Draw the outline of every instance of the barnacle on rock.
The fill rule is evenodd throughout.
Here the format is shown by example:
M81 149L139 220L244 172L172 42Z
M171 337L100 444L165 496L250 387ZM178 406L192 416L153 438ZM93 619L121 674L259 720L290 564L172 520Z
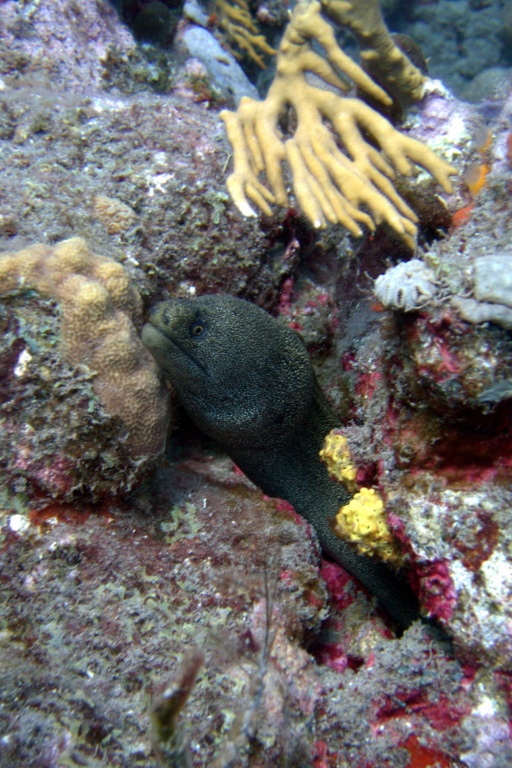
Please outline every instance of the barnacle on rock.
M421 308L437 293L437 286L435 274L424 262L418 259L413 259L407 262L403 262L389 269L375 280L374 289L375 295L383 306L404 311L411 311Z

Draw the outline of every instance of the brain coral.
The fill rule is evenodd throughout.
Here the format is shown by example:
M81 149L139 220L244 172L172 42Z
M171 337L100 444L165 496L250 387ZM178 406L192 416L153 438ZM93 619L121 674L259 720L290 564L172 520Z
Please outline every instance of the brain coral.
M34 290L40 298L57 301L60 311L60 353L64 361L88 376L93 393L108 416L113 418L118 426L117 437L123 450L112 460L119 463L121 453L133 465L143 465L163 450L169 418L169 398L153 360L140 341L136 330L142 320L140 297L123 267L111 259L93 254L81 237L60 242L54 247L39 244L14 253L0 254L0 295L6 297L5 305L9 306L9 299L24 294L26 303ZM23 365L28 364L41 345L39 342L22 350L13 374L21 382L24 377ZM35 322L17 313L22 326ZM61 429L71 428L70 424L62 424Z

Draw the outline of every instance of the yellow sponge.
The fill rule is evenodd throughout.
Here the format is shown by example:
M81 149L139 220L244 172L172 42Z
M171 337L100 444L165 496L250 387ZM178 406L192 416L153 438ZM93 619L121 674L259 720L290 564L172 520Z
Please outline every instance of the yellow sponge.
M354 543L362 554L372 554L398 565L402 563L402 555L389 527L384 502L376 490L363 487L358 490L356 482L357 469L352 459L347 439L337 430L332 430L325 438L320 457L325 464L331 477L345 486L354 496L348 503L340 508L335 518L334 531L340 538Z
M342 435L333 430L326 437L324 441L324 445L320 453L321 460L325 463L329 473L333 478L342 483L351 491L355 490L355 483L357 471L356 467L352 464L352 460L347 439Z
M341 538L354 542L361 553L376 555L383 559L397 564L401 563L402 558L387 522L384 502L376 490L362 487L347 504L341 507L335 519L335 531Z

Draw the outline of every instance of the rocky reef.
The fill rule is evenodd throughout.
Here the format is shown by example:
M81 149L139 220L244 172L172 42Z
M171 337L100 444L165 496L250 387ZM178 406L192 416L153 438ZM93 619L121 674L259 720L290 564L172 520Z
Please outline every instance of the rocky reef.
M4 298L2 352L4 367L2 386L6 399L3 408L3 467L5 481L10 487L20 489L22 479L53 496L67 500L87 492L95 496L128 491L147 465L163 454L170 417L169 396L156 365L138 337L142 318L140 297L122 266L116 261L93 254L81 238L72 238L53 247L36 245L17 252L0 254L0 295ZM37 297L56 302L61 316L60 326L56 328L54 307L39 301Z
M0 765L39 768L70 766L248 766L500 768L511 763L511 627L512 303L512 93L503 86L495 99L472 105L459 101L438 81L420 78L424 92L412 110L388 116L395 131L444 158L458 173L444 193L423 170L409 178L394 172L391 189L413 214L408 239L376 217L369 234L364 201L356 232L334 224L320 231L307 220L284 169L288 208L245 219L225 189L232 154L219 113L264 86L258 62L246 62L208 7L193 3L20 2L2 4L0 56L0 472ZM267 498L179 412L170 409L168 393L138 337L149 308L168 295L185 297L224 292L254 301L303 335L321 385L339 416L334 465L353 498L332 523L366 555L385 558L399 568L418 596L423 619L398 638L372 599L341 567L323 558L313 532L286 502ZM287 17L279 3L249 7L269 72ZM471 5L465 1L415 5L415 24ZM150 38L132 28L137 18L169 25L170 15L173 27ZM215 66L189 40L196 27L217 57ZM247 6L225 1L226 18L238 19ZM375 159L379 153L365 134L362 146ZM292 115L275 130L295 130ZM383 4L399 14L402 2ZM225 65L237 80L221 77Z

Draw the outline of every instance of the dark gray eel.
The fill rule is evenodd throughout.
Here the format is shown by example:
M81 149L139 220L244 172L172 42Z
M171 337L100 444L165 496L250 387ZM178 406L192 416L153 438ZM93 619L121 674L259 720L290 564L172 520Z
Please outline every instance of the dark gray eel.
M173 299L154 306L141 338L175 389L179 402L199 429L219 443L243 472L269 496L285 499L314 527L323 551L357 578L377 599L401 630L419 617L417 599L404 579L379 560L360 554L333 533L330 521L350 496L343 486L332 481L318 455L325 436L338 423L317 383L305 345L298 334L277 321L262 309L246 301L227 296L214 295L191 299Z

